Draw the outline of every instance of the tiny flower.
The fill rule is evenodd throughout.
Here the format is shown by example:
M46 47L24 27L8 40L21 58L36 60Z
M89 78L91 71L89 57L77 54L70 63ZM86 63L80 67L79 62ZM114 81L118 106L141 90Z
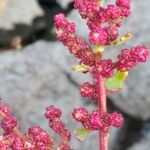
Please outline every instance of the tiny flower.
M15 117L11 116L6 116L8 117L4 117L2 121L1 126L4 130L6 132L11 132L17 125L17 121Z
M78 108L73 110L75 111L72 113L73 118L77 121L80 122L84 122L86 117L88 114L88 113L87 109L83 108Z
M62 13L55 15L54 20L54 24L56 28L64 28L67 24L68 23L66 18L64 14Z
M66 29L67 27L67 31L70 33L74 33L76 29L75 23L68 23Z
M121 11L121 16L126 17L130 15L130 0L117 0L116 3L117 6L120 7L120 8L122 12Z
M147 59L149 55L149 49L144 46L139 46L141 45L138 46L131 49L131 53L132 57L137 58L135 59L139 62L146 62Z
M106 28L105 29L107 32L107 39L109 45L112 41L113 41L117 39L119 37L118 28L116 25L111 25Z
M63 123L60 121L52 121L54 122L49 121L49 125L56 133L61 134L64 130L65 126L64 123Z
M110 115L111 121L111 125L117 128L119 128L123 123L124 119L122 115L123 114L120 114L116 112L115 112L111 114Z
M5 150L10 149L12 145L9 140L7 140L4 136L0 135L0 148L1 150Z
M118 56L119 61L116 63L116 65L117 69L124 72L128 71L132 68L137 64L136 58L132 57L131 52L130 54L130 50L126 49L125 50L124 48Z
M47 119L53 120L57 118L60 118L61 116L61 110L51 105L52 106L48 106L46 109L45 116Z
M16 137L13 141L13 142L12 146L13 150L24 150L25 143L25 139L21 137Z
M95 112L94 110L94 114L93 112L90 116L90 122L93 130L100 130L102 127L102 122L99 112Z
M108 8L107 9L110 19L118 19L119 18L121 14L121 10L118 6L114 5L108 5Z
M92 128L90 120L90 115L87 115L82 123L83 127L86 129L90 129L91 131Z
M127 8L130 8L130 0L116 0L116 4L119 6L123 6Z
M10 111L9 107L5 104L2 104L0 101L0 110L3 114L4 112L4 115L9 116L10 115Z
M91 124L93 130L101 130L102 132L106 132L111 124L111 119L109 114L107 113L99 113L98 109L97 111L96 109L95 112L94 110L90 116L90 120Z
M80 93L82 97L92 97L95 91L95 89L93 85L92 85L88 82L84 83L80 88Z
M47 132L40 127L38 126L34 126L30 128L29 127L28 133L31 138L37 143L38 142L44 143L45 145L52 144L53 144L53 139L49 136Z
M93 68L92 73L94 77L98 77L96 76L101 75L105 78L107 78L113 75L113 66L114 68L113 62L109 59L107 60L102 60L97 63Z
M106 30L105 30L101 28L97 28L93 30L92 30L89 35L89 40L91 44L98 45L105 45L107 41L107 34Z
M97 3L97 0L75 0L74 3L74 7L79 10L80 15L85 19L88 18L92 18L96 12L98 12L100 8L99 7Z

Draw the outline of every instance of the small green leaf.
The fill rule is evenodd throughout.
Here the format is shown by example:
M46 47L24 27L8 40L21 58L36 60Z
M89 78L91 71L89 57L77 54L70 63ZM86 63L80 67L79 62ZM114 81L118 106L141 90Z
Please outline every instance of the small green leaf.
M94 47L93 45L92 51L95 52L103 52L104 50L104 46L99 45L95 45Z
M108 78L105 82L105 85L106 89L110 91L115 91L113 92L118 91L123 87L124 84L124 81L119 79L116 77L110 77L112 78Z
M88 72L90 68L88 65L80 64L82 65L77 65L71 69L74 71L77 72L84 72L82 73L87 72Z
M115 45L115 46L124 44L125 42L131 40L133 36L131 33L127 33L127 34L120 38L119 38L111 43L111 45Z
M91 132L91 130L87 129L83 128L85 129L76 129L74 132L76 136L80 141L84 141Z
M127 76L128 76L128 72L125 72L117 71L116 76L119 80L124 80L122 81L126 80Z

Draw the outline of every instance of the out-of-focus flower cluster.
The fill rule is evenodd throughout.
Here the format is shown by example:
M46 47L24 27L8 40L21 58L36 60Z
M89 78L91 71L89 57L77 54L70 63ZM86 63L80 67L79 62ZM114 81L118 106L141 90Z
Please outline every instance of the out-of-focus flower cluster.
M54 141L52 137L48 134L48 132L43 129L39 126L36 125L29 128L28 131L24 135L21 131L16 118L12 115L8 106L0 102L0 111L1 127L3 130L4 131L0 133L0 150L6 150L10 149L15 150L52 150L56 149L54 143ZM60 150L70 150L69 142L71 139L71 135L69 130L65 128L65 126L62 121L56 121L56 119L60 119L61 115L61 110L52 106L50 106L46 108L45 118L46 117L49 121L49 125L54 131L60 135L61 143L59 147L57 149Z

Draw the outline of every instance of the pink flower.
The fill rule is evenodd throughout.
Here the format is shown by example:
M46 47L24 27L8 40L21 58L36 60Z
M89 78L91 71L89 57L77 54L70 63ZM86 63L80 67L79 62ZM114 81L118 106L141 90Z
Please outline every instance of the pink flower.
M2 104L0 101L0 111L6 115L7 116L11 115L10 114L10 110L9 108L6 104Z
M149 49L144 46L139 46L141 45L138 46L131 49L131 53L132 57L136 58L137 62L146 62L147 58L148 60L149 53Z
M118 128L123 124L124 120L123 116L121 116L123 115L116 112L115 112L111 114L110 115L111 121L111 125Z
M113 75L113 69L114 65L110 59L106 60L102 60L97 63L93 68L92 70L92 74L95 78L96 77L100 75L104 77L105 78L107 78Z
M12 132L12 131L17 125L17 121L15 117L11 116L6 116L8 117L4 117L2 121L1 126L4 130L6 132Z
M68 22L64 14L62 13L55 15L54 20L54 24L56 28L64 28L67 24Z
M106 30L102 29L103 28L98 28L97 26L97 28L91 31L89 35L89 40L91 44L98 45L105 45L107 41L107 36L108 38Z
M131 4L130 0L116 0L116 5L121 6L128 8L130 8L130 2Z
M72 114L73 118L77 121L80 122L84 122L86 118L87 114L88 116L88 111L84 108L78 108L74 109L74 110Z
M92 97L95 91L95 89L93 85L92 85L88 82L84 83L80 88L80 93L82 97Z
M61 116L61 110L57 108L55 108L55 107L51 105L52 106L48 106L46 109L45 116L47 119L53 120L57 118L60 118Z
M147 59L149 55L149 49L144 46L139 46L131 48L131 50L125 49L124 48L118 56L119 61L115 64L117 65L115 65L118 70L123 71L128 71L134 67L138 62L146 62Z
M107 12L108 10L109 18L112 19L116 19L120 18L121 14L121 10L118 6L114 5L108 5Z
M25 139L21 137L16 137L13 142L12 146L13 150L24 150L25 143Z
M45 130L44 131L41 127L37 126L32 126L34 127L29 128L28 133L29 135L32 139L33 140L37 143L40 142L46 145L51 144L53 144L53 140L52 139Z

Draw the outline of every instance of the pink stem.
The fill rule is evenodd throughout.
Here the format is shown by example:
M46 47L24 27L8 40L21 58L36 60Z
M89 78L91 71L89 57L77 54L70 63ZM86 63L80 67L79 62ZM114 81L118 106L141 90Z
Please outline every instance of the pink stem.
M99 112L102 113L107 112L107 108L106 95L106 91L104 83L105 85L105 79L101 76L99 75L97 78L98 95L98 104ZM100 147L99 145L99 150L108 150L108 133L101 133L100 131L99 136L99 141Z

